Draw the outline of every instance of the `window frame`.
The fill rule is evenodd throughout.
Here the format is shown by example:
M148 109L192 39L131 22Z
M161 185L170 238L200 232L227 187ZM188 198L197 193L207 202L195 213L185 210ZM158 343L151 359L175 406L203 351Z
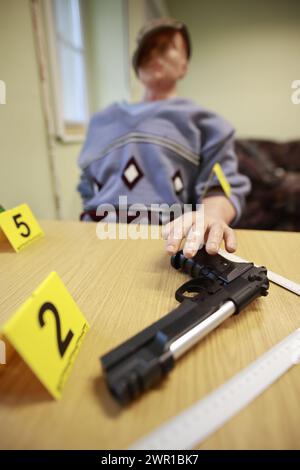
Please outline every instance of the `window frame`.
M79 143L84 141L88 124L88 118L86 122L73 122L65 120L63 114L63 97L60 65L57 50L56 26L54 17L53 4L53 0L43 0L44 13L44 17L48 47L49 68L53 100L54 106L53 106L56 137L63 142L68 143L77 142ZM88 82L86 60L86 46L84 45L83 55L86 90L85 89L87 112L89 116ZM81 1L79 0L81 15L81 23L83 38L85 38L84 27L81 5Z

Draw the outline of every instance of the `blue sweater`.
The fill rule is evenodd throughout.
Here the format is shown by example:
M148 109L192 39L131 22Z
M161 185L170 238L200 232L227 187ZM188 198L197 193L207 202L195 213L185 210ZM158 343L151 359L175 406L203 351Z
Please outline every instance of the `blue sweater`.
M120 195L127 196L128 204L142 203L148 207L152 204L195 204L201 202L203 191L214 164L219 162L232 188L231 200L237 212L236 222L241 213L245 196L250 191L250 181L237 171L237 160L234 151L234 130L228 122L214 113L186 99L172 97L172 99L134 104L116 103L95 114L90 122L85 143L79 157L79 165L82 171L81 178L78 188L83 200L85 214L93 213L100 204L109 203L117 207ZM210 183L210 190L222 191L215 176ZM89 219L88 214L84 219Z

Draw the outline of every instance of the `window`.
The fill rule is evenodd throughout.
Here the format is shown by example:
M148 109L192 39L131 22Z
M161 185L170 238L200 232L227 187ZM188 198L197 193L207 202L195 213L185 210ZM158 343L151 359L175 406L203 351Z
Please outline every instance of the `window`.
M48 38L50 57L50 63L55 106L56 124L56 130L58 137L66 141L82 140L84 136L85 130L88 120L87 88L84 39L82 27L80 0L46 0L46 19L48 34Z

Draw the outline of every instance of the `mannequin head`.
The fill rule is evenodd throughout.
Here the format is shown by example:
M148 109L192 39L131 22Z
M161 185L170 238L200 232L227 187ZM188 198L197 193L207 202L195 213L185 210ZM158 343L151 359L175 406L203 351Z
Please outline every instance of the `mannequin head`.
M159 90L167 89L176 85L177 81L184 77L188 68L188 63L186 46L184 38L180 32L168 31L163 31L156 34L148 40L146 45L138 67L138 76L140 80L146 88L153 88Z
M191 46L190 41L186 27L180 23L174 23L174 27L159 25L159 29L149 32L146 30L137 50L134 57L134 66L138 77L144 86L145 91L144 96L145 101L151 100L166 99L177 95L176 86L178 81L185 76L187 72Z

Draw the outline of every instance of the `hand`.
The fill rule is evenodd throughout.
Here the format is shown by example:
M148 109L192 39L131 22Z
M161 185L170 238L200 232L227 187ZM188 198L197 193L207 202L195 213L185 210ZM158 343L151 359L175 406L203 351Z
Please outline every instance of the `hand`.
M235 234L232 228L230 228L226 222L214 213L211 214L205 210L201 212L189 212L184 214L173 221L167 224L163 228L163 237L166 241L166 251L171 255L179 251L182 240L185 238L183 249L185 257L190 258L194 256L198 250L206 242L206 252L213 255L217 253L223 240L225 243L225 247L228 252L235 252L237 245Z

